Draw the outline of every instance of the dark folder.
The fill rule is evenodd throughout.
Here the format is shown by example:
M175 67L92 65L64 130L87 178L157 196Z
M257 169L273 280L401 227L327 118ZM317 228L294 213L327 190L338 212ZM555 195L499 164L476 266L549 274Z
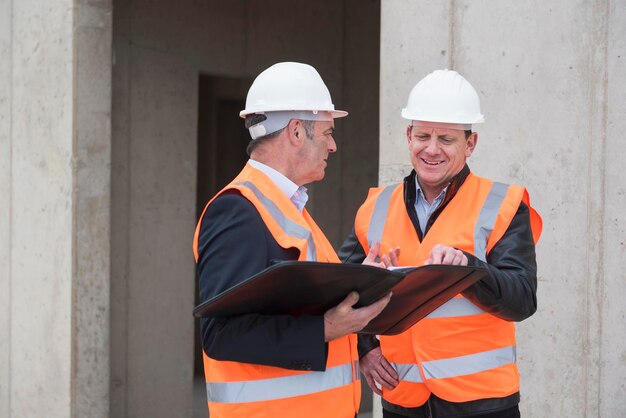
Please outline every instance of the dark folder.
M389 270L366 265L287 261L271 266L234 287L197 306L194 310L195 317L213 316L224 317L250 313L269 314L288 314L296 316L319 315L339 304L352 289L360 293L360 297L356 307L369 305L391 291L393 295L387 307L360 332L369 334L390 335L401 333L462 291L487 275L487 269L476 267L438 265L411 267Z

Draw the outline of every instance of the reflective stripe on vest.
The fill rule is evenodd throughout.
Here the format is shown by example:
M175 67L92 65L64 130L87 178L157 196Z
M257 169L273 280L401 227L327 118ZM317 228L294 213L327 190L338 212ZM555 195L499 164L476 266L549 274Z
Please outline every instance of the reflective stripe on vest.
M267 401L306 395L333 389L352 384L354 377L358 379L358 375L354 376L352 364L348 363L340 366L329 368L324 372L310 372L282 377L250 381L228 382L206 382L206 388L208 402L225 403L237 403Z
M426 379L439 379L455 377L473 374L493 369L516 362L516 346L509 346L493 350L452 358L421 362ZM422 383L423 379L416 364L403 364L391 363L395 370L397 371L399 380L414 383Z
M425 377L429 379L440 379L468 375L477 373L493 369L516 362L516 346L509 346L501 348L473 354L452 358L422 362Z
M427 318L437 318L458 317L482 314L484 311L467 299L463 297L457 297L459 298L454 298L442 305L427 316Z
M398 185L389 185L380 194L376 200L369 226L367 235L368 245L371 247L373 243L380 242L382 238L392 193Z
M398 380L409 382L418 383L422 383L423 381L417 365L415 364L406 364L390 363L396 371L398 375Z
M493 229L502 203L507 193L509 186L495 181L482 207L475 226L474 235L474 256L486 263L486 249L489 237Z
M278 208L274 202L263 194L254 184L248 181L246 181L235 184L244 186L250 189L261 203L268 211L283 231L288 235L300 239L307 240L307 248L306 261L317 261L316 248L311 231L304 227L296 223L284 215L282 211Z

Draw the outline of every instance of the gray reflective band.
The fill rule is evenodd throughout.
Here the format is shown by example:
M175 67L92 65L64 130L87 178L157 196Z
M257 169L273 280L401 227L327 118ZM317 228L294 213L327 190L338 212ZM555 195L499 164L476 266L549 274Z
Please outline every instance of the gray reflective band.
M429 314L426 318L435 318L458 317L481 314L485 313L484 311L467 299L463 297L458 298L453 298Z
M421 363L426 379L438 379L462 376L481 372L493 369L505 365L515 363L516 359L516 346L510 346L502 348L469 355L439 360L427 361ZM416 364L403 364L391 363L398 374L399 380L414 383L422 383L423 379Z
M288 218L283 213L276 205L273 201L266 197L253 183L246 181L237 184L249 188L263 205L278 224L281 229L288 235L299 239L303 239L307 241L307 248L306 261L317 261L316 250L315 243L311 231Z
M344 365L329 368L324 372L311 372L283 377L249 381L227 382L207 382L206 386L208 402L225 403L237 403L267 401L307 395L341 387L353 383L353 369L352 362Z
M415 364L403 364L391 363L392 367L396 370L399 380L414 383L422 383L423 380L420 374L418 366Z
M438 379L454 377L472 374L494 369L509 364L515 363L516 359L516 346L510 346L502 348L464 356L439 360L429 361L421 363L426 379Z
M484 262L486 261L486 249L488 240L494 226L502 203L507 193L509 186L503 183L495 182L486 199L481 210L476 223L474 233L474 255L479 259Z
M398 185L389 185L380 194L376 200L368 229L368 236L367 234L368 245L371 247L373 243L380 242L382 237L392 194L395 189Z

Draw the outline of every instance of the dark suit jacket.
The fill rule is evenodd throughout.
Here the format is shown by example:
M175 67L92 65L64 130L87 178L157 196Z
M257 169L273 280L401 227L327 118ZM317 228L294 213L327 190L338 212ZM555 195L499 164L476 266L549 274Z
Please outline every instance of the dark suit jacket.
M299 252L296 248L282 249L273 237L253 204L236 191L229 191L217 198L208 208L203 218L199 238L197 271L199 279L199 294L201 303L236 285L271 265L273 260L298 260ZM206 354L213 359L267 365L296 370L325 370L327 351L327 346L324 341L324 325L322 316L296 318L286 315L269 315L250 314L227 318L201 318L201 329L203 348Z

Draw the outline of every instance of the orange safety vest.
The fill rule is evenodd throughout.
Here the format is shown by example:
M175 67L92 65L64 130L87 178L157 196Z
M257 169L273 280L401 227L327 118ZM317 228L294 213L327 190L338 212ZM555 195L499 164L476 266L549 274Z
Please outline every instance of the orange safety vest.
M391 403L408 408L422 406L432 393L447 401L460 402L508 396L519 391L519 376L516 364L516 344L514 323L503 320L483 311L460 293L406 331L395 336L380 336L382 353L398 372L400 383L392 390L383 389L383 398ZM381 241L381 254L399 245L402 249L398 265L411 266L423 265L435 244L448 245L472 254L483 261L508 228L522 200L529 207L533 237L536 244L540 236L542 225L541 218L530 205L527 191L521 187L502 184L470 174L452 199L440 214L421 243L406 210L402 184L371 189L367 199L358 211L355 223L355 232L366 254L373 242Z
M204 364L209 412L212 418L286 417L313 418L328 416L353 418L358 411L360 400L360 381L356 338L353 334L329 341L326 368L325 372L311 371L299 371L270 366L215 360L204 354ZM295 247L300 251L299 261L339 262L337 255L324 235L305 209L302 214L277 186L262 172L247 164L242 172L207 204L199 220L194 236L193 249L196 262L198 261L198 241L203 215L214 199L226 190L236 189L255 206L267 227L280 246L285 249Z

